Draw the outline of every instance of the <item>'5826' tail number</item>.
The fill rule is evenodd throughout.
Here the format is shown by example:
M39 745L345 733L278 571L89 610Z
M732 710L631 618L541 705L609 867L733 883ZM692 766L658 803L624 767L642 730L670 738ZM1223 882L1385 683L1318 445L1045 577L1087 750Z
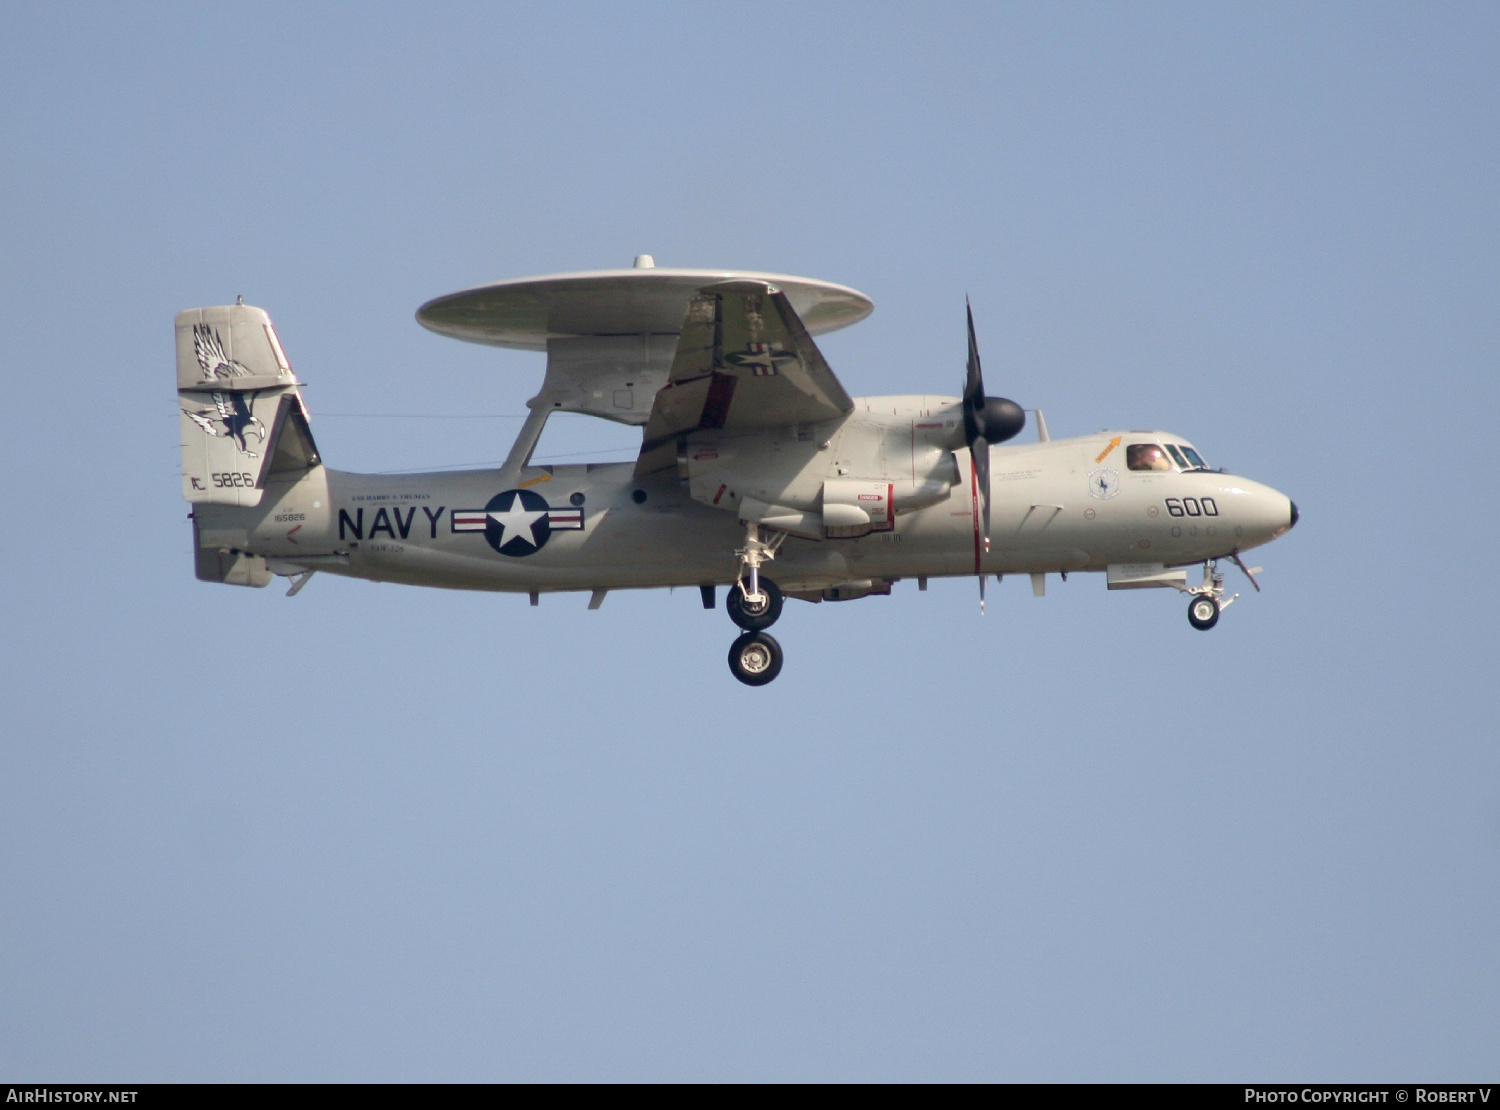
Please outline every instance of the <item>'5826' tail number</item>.
M1216 517L1219 513L1214 499L1210 497L1201 498L1169 498L1165 500L1167 510L1170 516L1177 517L1189 516L1193 517L1204 516Z

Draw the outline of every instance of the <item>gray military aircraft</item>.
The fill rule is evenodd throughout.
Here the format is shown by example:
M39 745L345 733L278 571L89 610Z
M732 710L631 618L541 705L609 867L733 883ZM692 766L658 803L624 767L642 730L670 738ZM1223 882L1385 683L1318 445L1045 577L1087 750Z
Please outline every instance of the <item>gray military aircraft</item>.
M1122 431L1052 440L1037 409L1037 442L1012 444L1027 418L1015 401L985 395L971 311L963 396L849 397L812 337L856 322L874 308L858 291L827 282L763 273L658 268L643 254L632 269L548 276L486 285L437 298L418 309L417 321L436 332L470 342L547 352L546 376L506 461L497 469L371 476L328 469L316 448L303 395L267 313L244 304L188 310L175 318L184 495L192 508L197 578L255 587L287 575L294 596L316 571L412 585L529 593L589 591L591 610L612 590L698 585L706 609L725 585L728 614L742 631L728 653L731 672L748 686L769 683L782 669L783 649L769 633L788 597L819 603L887 594L900 579L974 575L982 612L987 577L1026 573L1040 597L1049 573L1103 572L1109 589L1170 588L1188 594L1191 625L1208 630L1231 601L1217 564L1231 560L1260 588L1240 555L1295 526L1299 511L1286 495L1209 466L1186 439L1157 431ZM635 463L535 465L530 456L554 412L581 413L644 428Z

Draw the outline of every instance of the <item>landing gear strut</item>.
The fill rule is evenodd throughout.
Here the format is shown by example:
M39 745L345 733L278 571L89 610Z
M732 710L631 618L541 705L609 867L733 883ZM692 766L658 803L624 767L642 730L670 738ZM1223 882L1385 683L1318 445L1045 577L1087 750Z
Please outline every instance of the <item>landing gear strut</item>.
M762 600L760 570L763 564L774 559L787 534L783 532L773 532L769 540L762 540L759 524L747 522L744 546L735 551L739 567L736 583L736 587L750 612L769 604ZM779 615L779 596L778 590L776 611ZM772 622L768 621L760 627L768 626Z
M735 552L739 567L735 585L728 592L726 608L733 622L746 632L732 644L729 655L730 670L738 680L748 685L759 686L771 682L781 670L783 655L778 642L764 632L780 617L783 604L782 593L775 583L760 576L763 563L774 559L779 548L786 538L786 533L772 532L770 539L762 540L758 523L747 523L745 544Z

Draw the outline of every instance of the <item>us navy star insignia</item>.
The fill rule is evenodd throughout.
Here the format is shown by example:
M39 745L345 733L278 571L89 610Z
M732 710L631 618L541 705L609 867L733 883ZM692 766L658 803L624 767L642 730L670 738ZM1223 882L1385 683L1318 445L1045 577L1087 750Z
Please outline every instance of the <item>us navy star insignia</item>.
M481 509L455 509L449 516L453 533L482 532L493 550L509 557L523 557L533 554L545 545L554 531L583 530L583 510L579 508L552 508L544 497L532 490L512 489L497 494Z
M774 343L753 342L748 344L745 351L732 353L725 356L725 361L733 366L750 368L756 376L775 376L780 366L797 360L797 356Z
M491 511L486 514L488 519L501 525L503 531L499 545L503 547L514 539L523 538L525 542L534 547L540 547L535 534L536 523L549 514L546 509L527 509L522 502L521 491L515 491L508 508L504 512Z

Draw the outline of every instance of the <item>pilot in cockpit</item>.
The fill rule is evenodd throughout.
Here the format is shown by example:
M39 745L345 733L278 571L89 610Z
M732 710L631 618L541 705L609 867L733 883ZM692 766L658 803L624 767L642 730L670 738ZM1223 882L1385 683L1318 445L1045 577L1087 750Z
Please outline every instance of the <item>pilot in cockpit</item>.
M1172 462L1162 447L1156 444L1132 444L1127 447L1126 455L1128 469L1132 471L1173 471Z

